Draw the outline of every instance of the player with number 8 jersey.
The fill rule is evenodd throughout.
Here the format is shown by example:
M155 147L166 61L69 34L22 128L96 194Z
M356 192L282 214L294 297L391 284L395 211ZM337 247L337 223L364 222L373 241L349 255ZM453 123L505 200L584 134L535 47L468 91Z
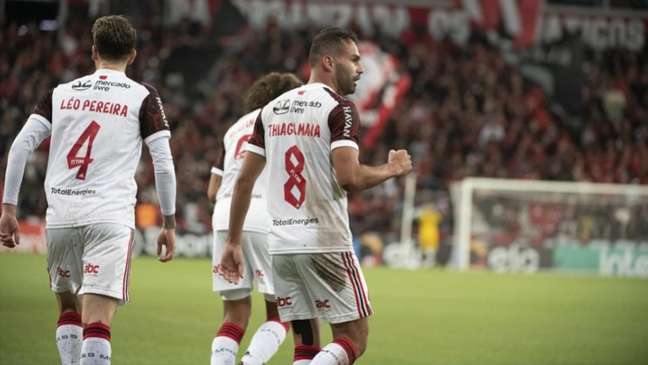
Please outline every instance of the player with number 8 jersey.
M411 159L406 150L390 151L387 163L377 166L362 165L359 161L358 131L360 122L356 106L343 96L353 93L363 71L356 35L346 29L328 28L318 32L311 45L309 55L311 73L308 84L283 94L264 106L255 124L253 135L247 145L247 153L235 187L230 212L229 238L221 262L224 276L235 283L243 278L241 242L241 231L250 200L253 184L265 166L268 176L267 208L272 220L269 242L279 313L282 321L292 321L295 333L305 340L294 364L327 365L350 365L366 350L368 331L368 318L373 312L363 274L352 248L352 240L347 209L347 192L363 190L379 184L390 178L407 174L412 168ZM317 318L330 322L334 340L319 351L318 337L308 333L308 323Z
M330 163L331 150L344 146L357 149L359 121L356 108L351 101L338 95L327 85L320 83L311 83L282 95L268 104L262 111L257 119L254 132L246 147L249 151L266 157L268 180L272 187L268 193L268 209L272 218L272 227L269 238L269 250L271 254L290 253L315 253L348 251L353 246L348 216L346 193L337 182Z

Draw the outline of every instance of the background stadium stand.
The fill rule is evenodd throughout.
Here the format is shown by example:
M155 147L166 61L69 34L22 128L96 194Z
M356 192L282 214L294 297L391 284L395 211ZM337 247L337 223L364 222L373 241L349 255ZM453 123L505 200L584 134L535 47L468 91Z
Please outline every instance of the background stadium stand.
M397 38L380 31L367 36L357 29L361 39L370 39L398 57L402 69L412 75L412 86L396 108L377 145L362 152L364 162L381 163L390 148L405 147L411 151L418 175L417 203L431 202L440 214L441 242L447 245L452 224L448 184L468 176L648 184L648 58L645 45L642 50L609 49L602 52L583 50L582 65L582 97L575 110L566 110L547 98L540 85L525 77L520 65L507 62L506 55L488 41L486 35L475 31L466 45L458 45L448 40L435 40L424 30L414 26ZM271 17L261 31L239 25L240 19L217 25L218 12L213 19L179 18L168 24L155 17L145 16L155 2L139 2L143 8L131 11L139 29L138 57L127 73L134 79L152 83L160 91L172 129L172 147L177 169L179 229L198 234L210 233L211 205L205 198L210 167L218 155L219 142L226 128L243 113L242 95L256 78L269 71L293 71L305 80L308 41L319 28L309 27L289 31L281 29ZM60 33L42 30L37 23L6 18L0 36L0 170L4 174L9 146L39 98L58 83L92 72L89 4L83 1L72 1L64 30ZM397 239L402 196L402 182L390 182L351 199L350 212L355 235L374 231L387 243ZM47 144L31 157L21 192L21 217L44 216L46 204L42 188L47 158ZM140 222L152 223L150 204L155 204L153 169L146 153L137 173L142 214L149 214Z

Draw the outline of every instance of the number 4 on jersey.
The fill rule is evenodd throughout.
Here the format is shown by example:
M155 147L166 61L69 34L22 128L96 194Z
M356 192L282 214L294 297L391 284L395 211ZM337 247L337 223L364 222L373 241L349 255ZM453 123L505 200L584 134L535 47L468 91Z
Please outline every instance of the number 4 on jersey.
M94 161L91 157L92 148L94 140L101 127L96 121L92 121L88 127L86 128L70 150L67 155L67 164L69 169L80 167L77 173L76 178L80 180L85 180L89 165ZM85 156L82 157L77 155L80 149L87 141L87 146Z

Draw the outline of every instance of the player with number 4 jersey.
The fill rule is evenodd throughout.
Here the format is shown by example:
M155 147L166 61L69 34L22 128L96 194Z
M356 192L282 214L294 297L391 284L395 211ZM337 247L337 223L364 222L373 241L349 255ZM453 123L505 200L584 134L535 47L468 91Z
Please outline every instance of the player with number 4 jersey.
M46 128L51 130L51 142L45 186L48 204L47 228L80 226L99 222L120 224L134 228L134 211L137 189L134 175L141 156L142 142L148 144L158 139L169 140L170 133L159 95L153 87L133 81L122 72L108 69L98 69L95 73L56 87L37 105L31 117ZM82 85L93 85L86 89Z
M0 218L0 241L9 248L19 244L18 227L16 216L19 190L28 156L42 141L51 136L47 171L44 185L48 204L46 222L48 272L52 291L56 294L60 314L55 337L62 364L107 365L111 362L110 325L118 305L128 302L128 290L135 223L135 209L137 187L134 176L140 158L143 143L147 145L153 161L156 187L163 217L163 226L157 241L161 262L172 260L175 243L175 208L176 182L169 142L170 132L159 95L152 86L139 83L126 76L125 69L136 57L135 43L136 31L124 16L105 16L96 20L92 29L92 56L96 69L94 73L60 85L45 93L13 143L8 158L2 214Z

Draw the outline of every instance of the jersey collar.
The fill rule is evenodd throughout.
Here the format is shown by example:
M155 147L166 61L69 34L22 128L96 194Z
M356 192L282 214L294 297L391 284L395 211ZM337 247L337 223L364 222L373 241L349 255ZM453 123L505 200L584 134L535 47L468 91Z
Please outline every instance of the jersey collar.
M125 75L125 73L120 71L104 68L100 68L95 71L94 74L102 73L103 74L123 75Z

